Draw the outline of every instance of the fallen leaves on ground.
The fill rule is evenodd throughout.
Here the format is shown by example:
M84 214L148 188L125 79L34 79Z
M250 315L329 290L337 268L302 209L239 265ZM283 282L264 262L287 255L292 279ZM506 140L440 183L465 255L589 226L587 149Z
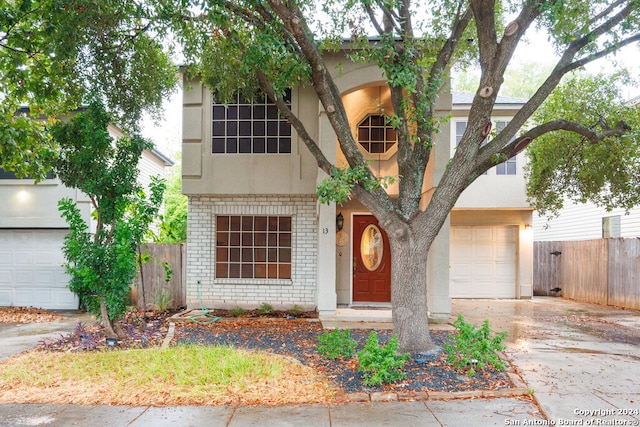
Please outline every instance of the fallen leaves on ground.
M407 378L396 383L375 387L364 386L362 372L358 371L357 357L346 360L340 359L331 360L323 357L316 351L317 340L324 330L320 321L270 319L260 320L247 319L235 321L221 321L208 325L198 325L190 323L176 324L174 343L191 343L207 345L231 345L237 348L262 350L291 357L316 370L332 381L343 391L349 393L387 391L410 394L419 392L442 391L450 392L480 390L495 390L513 387L513 385L507 373L488 368L471 377L447 363L445 354L441 352L429 356L424 363L419 363L411 356L407 361L403 369ZM357 352L362 349L371 329L352 329L350 334L358 343ZM451 332L443 331L432 331L432 338L440 348ZM385 345L392 335L390 330L376 330L381 345Z
M190 405L241 403L246 404L277 405L297 403L316 403L329 402L336 394L363 392L396 392L408 396L420 393L507 389L513 386L508 374L490 369L482 371L472 378L447 363L444 352L435 353L419 363L415 357L410 357L403 368L406 378L393 384L369 388L363 384L363 375L358 369L357 358L329 360L317 353L318 337L325 331L319 320L287 319L264 319L224 319L208 325L181 322L175 324L175 335L171 344L222 345L244 350L266 352L280 358L284 357L292 365L277 380L268 384L251 384L242 390L230 387L220 396L183 394L179 398L171 397L169 392L150 395L138 387L132 387L126 396L110 397L103 387L108 381L94 388L96 394L89 395L79 394L86 384L70 382L43 391L14 384L10 393L0 393L0 402L93 403L141 405ZM157 348L162 342L168 328L168 313L151 313L131 312L120 323L129 338L120 342L116 349ZM34 353L45 360L50 357L53 351L67 354L77 352L112 351L105 349L103 328L98 324L88 326L80 324L73 333L42 345ZM357 351L362 350L371 329L353 329L350 334L358 343ZM452 332L432 331L432 338L439 348ZM381 345L385 345L391 337L391 330L376 330ZM173 385L166 383L167 390Z
M117 349L143 348L158 346L163 342L168 330L167 318L173 314L167 311L158 312L129 311L118 323L126 337L118 339ZM39 345L41 350L66 352L103 350L107 348L105 331L101 323L95 322L91 324L79 323L71 334L61 335L55 339L48 340Z
M63 318L62 315L39 308L27 307L0 307L0 323L18 323L22 324L33 323L43 323L55 321Z
M261 365L276 364L282 367L281 375L276 378L259 376L248 381L236 382L226 387L214 382L197 382L197 374L192 380L183 378L177 381L169 371L166 375L156 375L149 379L145 357L137 357L132 361L131 351L137 352L141 349L110 353L124 356L126 367L99 372L98 377L87 371L97 363L87 353L74 355L69 353L33 351L15 356L0 365L0 403L43 403L56 404L156 406L175 405L211 405L236 404L277 406L290 404L325 403L331 402L337 391L329 382L311 369L297 362L276 355L261 353L250 356L259 360ZM150 351L163 352L156 348L143 351Z

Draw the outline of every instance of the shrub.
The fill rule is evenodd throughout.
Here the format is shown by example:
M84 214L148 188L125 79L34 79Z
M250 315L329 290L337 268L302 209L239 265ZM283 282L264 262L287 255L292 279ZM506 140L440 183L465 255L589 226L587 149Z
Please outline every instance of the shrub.
M304 311L301 306L297 305L299 304L294 304L294 305L290 307L287 311L287 314L297 317L301 315Z
M243 308L239 306L235 306L229 310L229 313L234 317L238 317L244 314L246 310Z
M262 316L265 316L272 315L275 311L272 305L268 303L264 302L259 306L258 310L258 314Z
M377 334L373 330L366 342L364 349L358 353L359 370L363 372L364 379L363 384L370 386L374 386L393 382L406 377L406 374L401 370L410 354L398 354L399 343L395 334L388 343L384 347L379 345Z
M159 288L155 293L154 297L156 309L160 312L167 311L172 301L171 296L169 290L163 288Z
M507 335L506 331L494 335L489 325L488 320L485 320L480 328L465 321L462 315L458 315L457 319L453 325L458 331L454 336L452 342L448 342L444 344L444 349L447 354L447 361L460 369L466 369L469 376L475 375L476 371L484 369L488 365L493 366L496 370L501 370L505 367L504 363L500 358L497 352L504 350L505 346L501 343Z
M331 333L324 331L318 338L318 345L316 349L322 356L330 359L345 358L351 358L354 354L357 343L351 338L349 329L340 330L335 328Z

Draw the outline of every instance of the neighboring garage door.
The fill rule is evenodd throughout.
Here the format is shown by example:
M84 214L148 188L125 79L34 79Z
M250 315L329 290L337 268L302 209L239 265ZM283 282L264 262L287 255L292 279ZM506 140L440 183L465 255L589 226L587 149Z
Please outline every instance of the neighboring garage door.
M69 278L62 265L65 260L61 249L66 230L0 230L0 306L30 306L49 309L78 309L78 298L67 288Z
M516 298L516 227L510 226L451 226L450 264L450 294L452 298Z

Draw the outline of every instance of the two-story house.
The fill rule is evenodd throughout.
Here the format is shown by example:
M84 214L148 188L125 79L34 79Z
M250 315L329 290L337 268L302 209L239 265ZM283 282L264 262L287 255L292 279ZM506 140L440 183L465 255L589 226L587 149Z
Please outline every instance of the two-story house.
M325 177L291 125L279 116L276 107L267 99L251 103L239 99L228 105L217 102L214 95L198 80L184 81L183 110L183 193L188 196L187 301L189 307L257 306L264 301L282 308L297 304L306 308L317 308L322 316L331 316L339 306L388 305L390 301L390 252L384 231L366 208L354 199L341 206L319 204L315 188ZM447 319L451 311L451 298L528 298L532 296L532 213L524 194L523 158L522 154L483 175L463 194L431 250L428 265L429 312L433 319ZM392 111L389 92L377 66L350 62L340 52L324 57L329 69L336 69L335 76L357 143L377 176L397 176L395 131L385 123L383 113ZM457 137L464 128L471 98L461 95L441 94L436 107L439 117L452 117L435 137L435 153L428 167L423 188L425 206L454 150ZM338 146L336 136L312 88L293 87L288 102L329 159L339 166L346 164ZM500 98L494 112L497 127L508 121L521 104L519 100ZM386 191L397 194L397 186L391 186Z
M64 236L68 233L68 225L60 215L57 204L62 198L70 198L77 203L86 222L91 224L91 203L87 196L78 190L66 187L54 175L36 185L32 179L17 179L12 173L0 171L0 200L4 200L4 207L0 211L0 306L29 306L50 309L78 309L78 299L68 288L69 278L63 266L65 260L62 250ZM140 170L139 181L144 187L149 184L151 176L159 175L164 176L164 168L173 164L169 159L155 149L144 151L139 166ZM109 132L114 138L122 137L122 132L114 126L109 126Z

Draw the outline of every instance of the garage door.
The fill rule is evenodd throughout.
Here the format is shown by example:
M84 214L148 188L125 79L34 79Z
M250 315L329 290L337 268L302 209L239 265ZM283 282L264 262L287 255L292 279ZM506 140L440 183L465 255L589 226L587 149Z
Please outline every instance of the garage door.
M68 276L61 265L65 262L61 248L66 230L0 230L0 306L30 306L49 309L78 309L78 298L67 288Z
M452 298L516 298L516 252L517 242L516 227L508 226L451 226L450 262L450 294Z

